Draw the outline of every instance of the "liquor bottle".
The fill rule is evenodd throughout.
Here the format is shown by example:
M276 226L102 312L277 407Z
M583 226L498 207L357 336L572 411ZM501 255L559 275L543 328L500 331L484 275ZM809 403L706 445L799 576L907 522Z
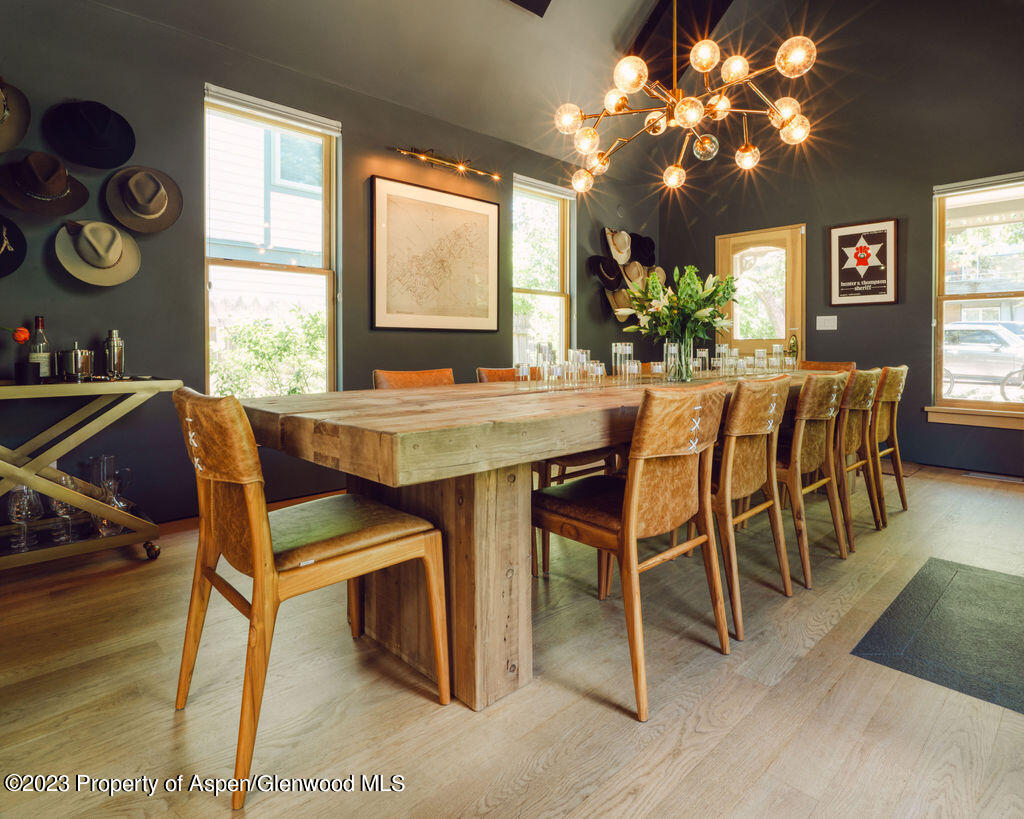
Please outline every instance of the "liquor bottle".
M35 316L35 329L30 341L29 356L29 361L39 363L40 369L40 378L45 379L51 377L51 359L50 346L45 333L43 316Z

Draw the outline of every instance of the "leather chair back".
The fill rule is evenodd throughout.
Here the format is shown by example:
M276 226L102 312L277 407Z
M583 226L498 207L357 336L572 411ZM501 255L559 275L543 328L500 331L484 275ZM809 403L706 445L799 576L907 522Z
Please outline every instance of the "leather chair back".
M480 367L476 368L477 383L500 382L510 382L515 380L515 368L489 368ZM530 371L530 376L531 380L537 380L540 376L540 368L531 366Z
M888 441L894 434L897 410L907 380L909 368L906 364L894 367L883 367L875 401L876 425L876 442Z
M401 388L451 385L455 383L452 368L412 371L401 371L373 370L373 385L374 389L391 388Z
M856 367L856 362L852 361L838 361L834 362L822 361L814 361L800 360L797 365L797 369L802 370L835 371L853 371Z
M787 374L767 379L750 380L740 379L730 400L724 426L723 456L719 479L729 481L728 496L738 498L746 497L764 486L767 481L776 479L774 474L769 474L769 469L774 470L774 464L769 464L769 448L775 445L775 436L782 422L786 406L790 379Z
M841 456L852 455L858 452L864 442L871 411L876 396L881 374L880 368L867 370L853 370L841 401L838 423L839 437L844 443L840 452Z
M805 474L819 468L825 463L828 450L834 443L832 436L842 396L850 375L846 370L832 374L808 375L801 389L796 405L795 416L797 430L793 438L793 447L799 447L799 453L791 453L791 460L798 458L800 471ZM802 434L797 435L802 426Z
M255 563L267 558L272 552L270 542L258 542L253 533L252 517L267 515L263 487L264 481L256 444L250 424L240 403L235 397L210 397L184 387L174 391L172 398L178 414L188 454L196 473L201 543L214 545L236 570L252 576ZM257 558L253 551L257 549L267 551Z
M624 528L633 530L638 539L672 531L693 517L699 506L700 461L706 459L705 477L709 491L711 447L716 443L728 389L721 382L681 389L645 390L637 416L629 456Z

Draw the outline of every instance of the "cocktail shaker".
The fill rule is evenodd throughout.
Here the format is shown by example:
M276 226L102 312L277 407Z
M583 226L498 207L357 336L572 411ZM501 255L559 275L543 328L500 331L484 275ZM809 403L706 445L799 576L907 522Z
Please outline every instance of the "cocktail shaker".
M124 340L119 336L119 332L115 329L110 329L104 344L106 367L106 375L111 378L123 378L125 372L124 349Z
M82 382L90 379L94 375L93 360L93 351L79 348L78 342L74 342L74 349L59 351L58 356L58 369L66 382Z

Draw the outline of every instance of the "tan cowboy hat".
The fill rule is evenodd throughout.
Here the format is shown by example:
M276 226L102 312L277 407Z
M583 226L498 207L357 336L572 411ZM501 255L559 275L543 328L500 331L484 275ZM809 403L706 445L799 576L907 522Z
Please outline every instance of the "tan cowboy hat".
M83 184L69 175L64 165L58 157L40 152L32 152L19 161L0 166L0 195L11 205L22 210L45 216L64 216L80 208L88 199L89 193Z
M626 264L630 259L631 240L628 232L624 230L616 231L610 228L605 228L604 233L606 242L611 256L620 264Z
M663 268L657 264L646 268L645 276L649 276L652 272L663 287L665 285L667 278L666 274Z
M55 245L57 258L69 273L84 282L100 286L110 286L120 284L132 278L139 270L141 259L138 245L131 236L108 223L95 221L81 222L67 221L57 234Z
M637 261L631 261L623 267L623 274L628 284L629 283L643 284L647 278L647 270Z
M605 289L605 293L616 319L621 323L626 321L628 317L619 315L613 311L622 308L628 308L632 306L627 293L623 288L615 291Z
M7 83L0 76L0 152L6 152L18 146L25 135L31 118L31 111L29 103L24 94L17 88Z
M182 211L182 197L180 189L171 177L156 169L140 166L131 166L118 171L108 180L105 190L106 202L115 219L126 228L142 233L155 233L167 229L175 223Z

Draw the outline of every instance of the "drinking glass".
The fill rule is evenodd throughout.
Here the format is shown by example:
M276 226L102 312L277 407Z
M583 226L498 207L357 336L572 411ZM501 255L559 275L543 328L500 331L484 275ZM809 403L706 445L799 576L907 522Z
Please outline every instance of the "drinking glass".
M721 343L717 343L715 347L715 353L716 357L721 358L726 357L729 353L729 345Z
M57 499L52 499L51 504L55 513L61 518L62 526L55 538L56 542L65 543L72 541L72 529L71 518L78 509L71 504ZM72 476L65 474L60 476L58 483L65 488L75 492L79 491L78 481Z
M42 516L43 512L42 502L38 493L29 487L18 485L9 492L8 509L10 519L13 523L20 524L18 534L11 543L11 548L17 550L27 549L29 545L29 533L28 526L29 522Z
M700 377L701 375L701 359L695 356L690 359L691 370L695 378Z
M754 371L762 373L767 369L767 350L763 348L755 349L754 354Z
M606 375L605 366L603 362L591 360L587 365L587 381L590 386L599 387L604 386Z
M514 364L514 373L513 377L514 383L515 390L524 390L529 389L531 381L531 366L527 363Z
M658 382L664 380L665 372L665 367L664 362L652 361L650 364L650 372L652 380Z
M772 345L772 355L780 358L784 356L784 345L776 343Z
M753 365L753 357L743 357L741 358L735 358L735 375L738 377L746 376L752 369Z
M697 351L697 358L700 363L698 369L701 374L706 374L708 369L709 352L707 348L699 348Z
M641 362L631 358L624 362L624 370L625 382L627 386L636 386L640 384Z
M722 358L716 356L711 359L710 363L712 375L718 376L722 374Z
M681 380L679 372L682 369L681 346L678 342L665 342L663 353L663 360L666 376L669 381L676 381Z
M789 356L785 356L783 361L785 370L788 371L796 371L796 361L795 357Z
M768 360L768 369L770 373L776 373L781 372L782 366L782 358L773 354Z

